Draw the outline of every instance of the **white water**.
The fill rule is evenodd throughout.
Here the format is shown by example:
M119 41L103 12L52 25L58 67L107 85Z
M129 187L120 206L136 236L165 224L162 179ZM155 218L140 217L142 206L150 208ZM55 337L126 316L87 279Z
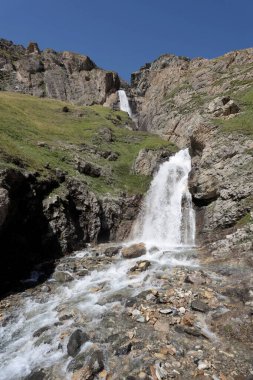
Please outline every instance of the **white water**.
M125 91L123 90L118 90L118 93L120 105L120 110L128 113L129 117L132 117L132 113L131 108L129 104L128 98Z
M148 245L157 246L157 250L149 250L141 259L150 261L151 265L147 271L133 275L129 271L139 259L124 260L119 256L111 263L92 271L85 277L54 287L51 293L41 293L35 297L31 296L23 298L22 306L16 309L10 322L5 326L0 327L0 380L18 380L29 374L33 369L49 367L58 362L59 378L68 379L72 376L66 372L66 368L71 359L66 352L68 335L61 339L62 334L72 332L77 327L71 327L74 320L84 326L88 334L91 330L99 337L106 328L103 324L103 317L108 313L115 312L120 319L125 310L123 302L117 300L117 295L122 294L124 299L134 296L145 290L159 288L163 285L161 277L166 276L170 277L171 268L175 266L195 266L191 259L192 250L185 249L185 245L194 245L194 215L191 204L191 199L187 185L188 174L191 168L190 157L187 149L179 152L162 165L154 178L146 198L143 211L136 226L136 240L143 241ZM39 338L33 337L33 332L44 326L50 326L49 335L52 339L51 343L37 345ZM84 250L75 254L72 258L77 261L92 254L90 250ZM62 309L66 314L73 313L74 317L58 323ZM81 350L87 349L85 344Z
M195 217L192 205L191 195L188 189L188 176L191 169L191 159L187 148L180 151L170 158L169 161L163 163L160 167L152 182L149 190L144 202L143 208L135 226L134 231L134 240L144 241L148 246L169 247L193 246L195 237Z

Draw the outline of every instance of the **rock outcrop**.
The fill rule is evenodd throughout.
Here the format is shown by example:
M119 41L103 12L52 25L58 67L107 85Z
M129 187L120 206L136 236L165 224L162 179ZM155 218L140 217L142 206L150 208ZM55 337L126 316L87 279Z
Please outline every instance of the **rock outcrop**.
M84 183L72 178L67 178L61 195L57 195L57 188L61 185L57 178L42 180L37 179L35 175L11 169L1 172L0 183L0 215L1 267L0 271L1 285L1 292L4 293L9 290L21 287L20 280L29 278L31 270L37 269L41 274L41 280L53 270L54 261L56 258L82 248L88 243L105 242L109 240L120 240L126 238L130 231L134 219L138 212L141 196L125 196L112 198L104 197L98 198Z
M99 69L89 57L67 51L61 52L57 52L51 49L47 49L41 51L36 43L30 43L27 49L19 45L15 45L10 41L0 39L0 90L13 91L32 95L40 97L46 97L69 101L82 105L103 104L106 100L108 96L117 91L120 85L120 81L118 76L115 72Z
M251 119L253 76L253 48L232 52L218 58L209 60L201 58L190 59L169 54L162 56L150 64L146 64L138 71L132 74L132 87L131 92L135 100L139 117L138 125L140 130L146 130L159 134L175 143L180 147L189 147L192 157L192 164L193 168L190 180L190 186L197 213L197 229L199 241L204 242L217 240L225 234L241 226L241 220L245 221L253 205L252 201L253 185L252 169L253 165L252 151L253 145L253 133ZM149 153L142 151L136 161L137 170L149 171L144 159Z

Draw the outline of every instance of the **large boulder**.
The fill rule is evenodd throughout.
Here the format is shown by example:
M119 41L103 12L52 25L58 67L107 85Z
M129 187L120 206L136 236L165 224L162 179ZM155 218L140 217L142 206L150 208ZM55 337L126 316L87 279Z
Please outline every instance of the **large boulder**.
M121 252L123 257L128 259L137 258L146 254L146 247L144 243L137 243L139 244L134 244L128 247L124 247Z

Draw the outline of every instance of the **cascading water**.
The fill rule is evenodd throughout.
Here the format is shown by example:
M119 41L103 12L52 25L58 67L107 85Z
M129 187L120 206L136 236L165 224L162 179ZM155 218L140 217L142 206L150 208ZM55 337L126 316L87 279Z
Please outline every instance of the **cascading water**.
M184 246L194 244L194 214L191 203L191 197L187 187L187 181L191 166L188 150L182 150L162 165L153 180L145 201L143 210L138 220L135 232L136 240L144 241L148 249L150 244L159 248L154 250L149 250L141 258L149 261L150 265L146 271L133 274L132 269L139 261L139 257L128 260L123 260L119 254L110 260L99 252L88 249L77 253L70 257L63 258L60 265L70 271L72 267L93 263L86 276L80 278L72 271L73 281L62 283L58 283L51 279L46 285L49 289L49 293L42 287L37 287L36 291L20 294L19 304L15 303L15 309L10 313L7 308L2 325L0 320L0 380L19 380L42 368L46 369L52 367L58 376L46 377L70 380L73 373L67 369L72 359L67 353L67 343L70 335L78 326L90 335L90 341L82 346L81 353L85 353L89 357L88 352L94 341L105 353L105 357L110 355L109 366L112 359L118 361L121 369L122 359L109 351L107 338L108 330L115 330L116 326L123 320L121 335L124 328L124 318L127 314L124 302L150 289L159 289L164 285L163 278L170 278L172 266L195 266L190 256L192 251ZM108 323L113 318L113 328L108 328ZM100 261L96 264L99 256L104 264Z
M120 105L120 110L128 113L129 117L133 118L132 117L132 113L131 108L129 104L128 98L125 91L123 90L118 90L118 93Z
M187 148L180 151L172 157L166 162L161 165L151 184L151 186L145 199L143 208L135 226L133 235L135 240L144 241L148 246L167 247L193 246L195 235L195 219L194 212L192 205L191 195L188 189L188 176L191 169L191 159Z

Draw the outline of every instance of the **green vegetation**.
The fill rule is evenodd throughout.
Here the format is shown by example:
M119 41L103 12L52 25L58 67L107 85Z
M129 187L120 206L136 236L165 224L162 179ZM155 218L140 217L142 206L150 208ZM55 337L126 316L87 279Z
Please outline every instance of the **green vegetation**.
M237 227L241 227L249 223L253 223L253 220L250 213L248 213L244 215L237 223Z
M253 136L253 87L242 92L238 92L232 96L237 103L241 109L241 113L231 119L222 120L220 119L215 121L216 124L223 126L220 132L227 133L237 133L245 135L251 137Z
M126 113L116 111L100 106L80 107L59 101L47 99L41 99L27 95L23 95L14 93L0 92L0 169L8 167L20 168L38 173L42 176L54 175L56 167L57 168L88 183L94 191L101 193L111 192L116 193L123 191L130 193L142 193L146 191L151 178L132 174L131 169L134 161L140 149L144 148L157 149L164 146L175 153L176 147L167 141L163 140L158 136L143 132L135 132L125 127L131 123ZM102 168L103 176L96 178L80 174L76 168L77 159L87 162L91 162ZM113 135L113 141L107 142L103 135L103 128L110 128ZM118 159L112 162L103 157L103 153L108 152L118 153ZM62 112L64 106L68 107L69 112Z

